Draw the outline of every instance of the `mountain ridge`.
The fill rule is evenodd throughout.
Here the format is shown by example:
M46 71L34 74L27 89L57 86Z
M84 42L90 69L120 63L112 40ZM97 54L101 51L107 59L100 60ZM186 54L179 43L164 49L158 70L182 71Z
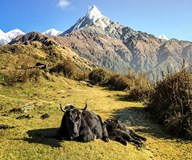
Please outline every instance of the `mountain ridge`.
M192 50L188 49L192 47L192 42L186 41L180 41L176 39L172 39L168 40L166 36L158 37L151 34L145 33L147 32L136 31L131 28L122 25L109 19L101 14L93 21L88 19L90 10L89 9L87 14L75 23L75 24L62 34L61 33L62 38L58 37L53 38L61 44L65 45L80 55L90 60L95 64L111 69L116 72L125 74L131 68L138 72L141 71L147 72L151 77L158 72L164 71L168 68L173 71L181 68L181 64L184 58L186 61L186 66L189 66L192 61ZM95 11L96 6L93 6L93 7ZM91 22L86 24L86 21ZM82 26L78 24L83 24Z
M92 69L93 65L91 62L84 58L78 55L69 48L61 45L52 39L49 38L49 36L46 36L40 33L35 32L31 32L22 36L18 36L9 43L11 44L0 46L0 55L2 62L0 66L1 67L5 70L9 68L9 67L16 68L22 68L23 63L24 64L30 67L36 66L35 65L35 63L39 63L46 64L46 66L52 67L67 60L74 64L76 67L82 70L90 71ZM11 63L7 62L11 61Z
M60 45L65 46L69 48L80 56L87 59L92 62L96 66L100 66L105 67L119 73L125 74L131 69L129 68L133 69L137 72L144 71L151 77L159 72L163 71L167 71L167 67L171 71L173 71L181 68L183 60L184 58L186 62L186 67L188 67L192 61L192 42L186 41L181 41L174 39L167 40L163 37L159 38L154 35L146 33L147 32L136 31L129 27L120 24L111 20L107 17L103 16L96 6L91 6L88 10L84 17L80 18L74 25L64 32L58 36L49 36L49 38ZM25 43L25 39L19 38L15 38L16 41L12 41L12 44L17 43Z

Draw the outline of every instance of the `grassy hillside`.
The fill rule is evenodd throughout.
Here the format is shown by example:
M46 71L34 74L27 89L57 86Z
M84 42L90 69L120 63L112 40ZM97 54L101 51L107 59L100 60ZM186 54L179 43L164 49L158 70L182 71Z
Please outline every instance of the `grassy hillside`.
M119 91L111 91L95 86L90 86L83 82L70 80L62 77L56 77L52 75L49 75L49 81L41 77L38 82L34 82L18 83L12 86L6 86L0 85L0 124L5 124L16 127L15 128L7 129L0 129L0 159L5 160L32 160L36 159L41 160L75 160L73 159L82 160L103 160L111 159L118 160L126 159L133 160L160 160L164 159L169 160L179 160L183 159L188 160L192 159L192 155L191 151L192 145L191 141L185 141L170 137L156 124L149 119L149 115L145 111L141 103L123 101L122 97L127 93ZM103 120L114 117L123 120L140 134L148 139L143 148L139 150L132 144L128 144L128 146L124 146L119 143L112 141L106 143L101 140L96 140L88 143L84 143L69 141L60 142L52 137L56 132L60 124L63 113L59 110L59 103L75 103L78 107L83 107L85 100L88 100L88 109L100 114ZM49 114L50 118L44 119L39 118L45 113ZM22 115L30 115L31 118L15 119ZM24 108L24 113L22 109L18 112L9 111L14 108Z
M10 45L0 46L0 61L1 61L0 65L0 69L3 70L12 68L21 69L28 69L35 66L35 63L39 62L47 65L49 68L62 61L68 59L69 59L76 64L75 65L82 69L87 69L88 71L91 67L91 63L85 59L78 56L77 54L66 47L58 45L59 44L48 45L38 41L29 41L28 43L24 44L16 44Z
M32 81L38 81L40 76L44 76L44 78L49 78L45 75L49 72L53 74L61 74L68 77L75 79L80 79L85 76L87 71L91 70L92 64L87 60L79 56L68 48L61 46L57 44L48 45L38 41L28 41L24 44L16 44L10 45L0 46L0 84L8 85L12 85L18 82L25 82L29 80ZM39 64L43 66L38 67Z

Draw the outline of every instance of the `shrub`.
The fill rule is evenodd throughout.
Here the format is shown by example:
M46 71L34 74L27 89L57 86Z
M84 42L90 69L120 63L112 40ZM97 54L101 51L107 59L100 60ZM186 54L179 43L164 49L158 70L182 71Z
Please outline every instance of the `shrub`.
M147 102L150 94L152 90L152 88L137 87L130 90L130 91L126 97L128 100L136 101L140 101Z
M41 73L39 69L20 69L10 68L5 71L0 73L0 82L5 85L14 85L16 83L23 82L21 83L25 82L32 80L37 81L39 80Z
M71 77L74 71L72 70L74 70L73 66L70 65L72 64L68 65L67 63L60 63L50 69L50 73L53 74L53 73L62 74L66 77L69 77L67 78Z
M138 80L138 75L133 69L129 69L129 71L125 76L128 80L128 81L130 88L130 89L135 87Z
M153 88L153 86L146 73L140 72L142 73L137 74L135 73L131 75L133 76L129 75L128 77L130 77L130 84L131 88L129 93L127 94L126 98L129 100L138 101L142 101L147 102L150 94L152 92Z
M115 90L121 90L130 89L128 82L128 79L124 76L117 74L116 75L112 75L109 80L108 83L109 87Z
M168 74L168 75L164 77L164 79L157 83L153 93L151 94L148 105L147 105L151 112L157 120L160 123L165 125L168 131L174 133L176 136L188 138L192 139L192 72L187 72L184 68L182 71L172 74Z
M100 68L96 68L94 69L89 73L88 77L91 83L94 84L104 85L108 83L110 77L110 73L104 69Z
M87 71L84 71L80 69L78 69L76 73L75 80L81 80L79 81L83 80L87 80L88 79L88 75Z
M95 68L89 75L89 79L92 84L96 84L109 87L109 89L118 90L132 90L134 91L130 92L132 95L131 99L134 100L142 100L148 96L151 89L151 83L148 78L146 73L140 73L138 74L132 70L131 69L127 75L125 75L115 74L115 73L108 71L102 68ZM124 98L128 98L130 99L127 94L127 96Z
M83 71L76 66L75 63L68 59L66 60L65 60L61 63L59 63L55 66L50 69L49 71L52 75L53 73L60 74L61 74L67 78L75 79L78 80L82 80L87 78L87 75L85 71Z

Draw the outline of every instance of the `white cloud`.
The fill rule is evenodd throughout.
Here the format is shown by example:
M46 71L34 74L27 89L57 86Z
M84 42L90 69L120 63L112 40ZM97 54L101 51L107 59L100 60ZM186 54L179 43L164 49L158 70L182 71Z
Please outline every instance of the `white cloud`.
M59 0L58 5L57 3L58 7L59 7L63 9L64 9L71 4L69 2L68 0Z

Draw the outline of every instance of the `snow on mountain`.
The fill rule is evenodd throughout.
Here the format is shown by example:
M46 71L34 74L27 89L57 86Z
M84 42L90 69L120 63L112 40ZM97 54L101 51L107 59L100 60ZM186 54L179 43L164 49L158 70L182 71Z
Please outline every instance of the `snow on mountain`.
M157 37L160 39L169 40L169 39L165 34L163 34Z
M89 7L86 15L78 20L73 26L63 33L60 35L64 35L72 32L83 28L88 26L93 25L98 26L104 31L106 27L110 24L111 24L111 21L106 17L102 15L98 8L94 5Z
M0 40L7 40L6 34L1 30L0 31Z
M11 40L15 38L19 35L23 35L26 34L22 31L18 29L15 29L10 31L6 33L4 33L1 29L0 32L0 45L8 44Z
M55 29L50 29L45 31L41 34L53 36L57 36L63 32L61 31L59 31Z
M9 43L4 39L0 39L0 45L4 45Z
M77 30L84 27L92 24L97 21L97 20L102 18L104 17L95 5L88 7L88 11L86 15L82 18L77 21L77 22L73 27L73 31Z
M4 33L0 28L0 34L3 34Z
M86 17L90 19L90 21L91 19L93 23L94 22L98 19L103 17L103 16L99 10L94 4L93 6L89 6L88 9L88 11Z
M12 30L6 33L6 35L9 41L10 41L14 38L15 38L19 35L24 35L25 33L19 29L16 29Z

